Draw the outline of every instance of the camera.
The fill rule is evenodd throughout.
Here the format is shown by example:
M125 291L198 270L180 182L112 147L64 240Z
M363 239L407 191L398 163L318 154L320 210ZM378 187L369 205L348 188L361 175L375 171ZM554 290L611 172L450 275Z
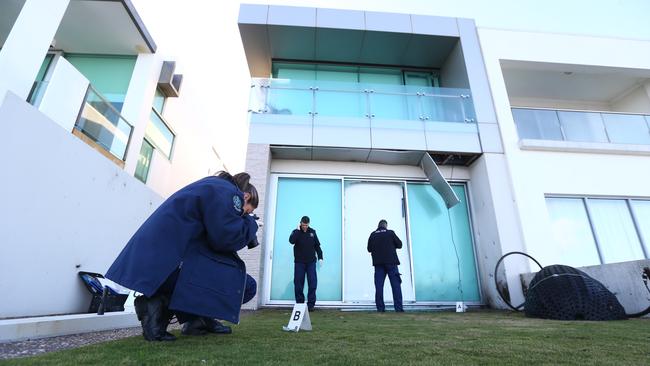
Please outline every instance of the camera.
M252 249L260 245L256 237L252 241L247 244L247 248L250 249Z

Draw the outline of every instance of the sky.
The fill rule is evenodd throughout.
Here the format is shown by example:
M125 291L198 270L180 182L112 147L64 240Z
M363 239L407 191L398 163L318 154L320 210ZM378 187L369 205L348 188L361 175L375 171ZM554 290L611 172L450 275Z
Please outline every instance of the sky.
M183 103L168 102L170 109L176 108L175 115L196 121L206 127L204 131L197 132L210 139L227 167L234 172L244 170L248 125L247 109L250 89L250 76L237 25L239 3L286 5L410 13L471 18L475 19L478 27L574 34L587 34L619 38L650 40L650 0L401 0L273 0L269 1L207 0L131 0L158 46L158 52L177 62L177 73L185 74L182 89Z

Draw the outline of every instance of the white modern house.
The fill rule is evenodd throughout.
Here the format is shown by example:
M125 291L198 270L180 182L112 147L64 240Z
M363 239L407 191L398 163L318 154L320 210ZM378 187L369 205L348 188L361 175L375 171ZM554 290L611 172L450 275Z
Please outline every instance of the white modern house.
M536 4L522 3L510 15L473 11L460 5L440 10L442 16L266 5L241 5L238 23L251 75L250 126L247 166L261 192L262 247L246 254L247 264L261 286L255 306L286 306L293 302L293 259L288 237L302 215L308 215L321 240L326 265L319 270L317 306L370 307L374 303L371 259L365 248L368 235L383 217L406 245L399 252L406 307L446 306L458 301L504 308L497 287L516 305L523 301L522 275L539 269L524 258L508 258L494 279L495 264L502 255L513 250L530 254L544 265L561 264L586 268L615 292L629 313L647 306L648 296L641 281L641 269L650 263L650 29L637 15L644 6L637 3L614 9L595 2L580 25L545 21L554 17L550 9L540 17ZM617 15L608 27L596 21Z
M130 1L54 0L3 0L0 4L0 126L3 132L3 142L0 146L0 164L3 168L0 195L0 319L86 312L91 298L77 276L78 270L104 273L136 229L167 196L183 185L224 168L213 145L197 138L204 126L182 115L182 75L175 73L175 63L156 53L156 44Z
M383 218L405 243L399 253L406 309L448 306L460 300L472 306L505 307L498 290L516 304L522 302L527 274L538 269L524 258L508 258L494 276L495 264L505 252L527 252L545 265L558 263L583 268L610 287L630 313L647 306L648 296L640 281L640 269L650 265L650 28L646 23L650 5L631 1L619 7L576 1L549 0L549 6L520 1L507 12L494 10L490 2L457 2L406 13L244 4L240 9L238 24L251 79L249 115L250 127L246 163L260 194L260 247L240 252L258 283L258 295L249 308L293 305L293 259L288 237L303 215L309 215L323 246L325 261L318 274L318 307L370 309L374 305L371 259L366 250L367 236ZM138 324L133 314L108 314L103 317L70 316L64 320L17 320L21 318L86 312L90 298L76 272L104 272L135 230L168 195L187 183L225 168L201 121L183 117L182 79L172 59L157 53L156 45L130 0L4 0L0 4L0 163L3 172L0 186L0 341ZM570 21L579 12L581 22Z

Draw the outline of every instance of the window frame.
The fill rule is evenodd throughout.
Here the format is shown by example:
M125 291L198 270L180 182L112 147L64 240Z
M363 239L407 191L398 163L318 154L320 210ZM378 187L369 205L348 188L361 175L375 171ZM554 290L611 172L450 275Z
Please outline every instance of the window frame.
M161 121L164 125L170 132L173 136L170 149L169 150L169 157L167 154L163 153L163 149L158 145L150 138L146 134L146 125L145 128L145 133L144 138L153 146L155 150L157 150L169 161L171 161L173 157L176 144L177 133L171 128L169 124L159 112L152 105L151 109ZM148 123L153 123L149 118Z
M590 196L581 195L547 194L544 195L546 209L548 214L548 206L546 203L546 199L550 198L561 199L580 199L587 214L587 218L598 254L600 261L597 265L609 264L604 261L602 246L602 242L599 240L597 231L589 203L590 200L616 200L625 202L629 214L635 230L641 250L645 258L641 258L637 260L650 259L650 254L647 249L650 243L646 243L640 228L639 223L630 201L646 201L650 202L650 197L628 196L588 195Z

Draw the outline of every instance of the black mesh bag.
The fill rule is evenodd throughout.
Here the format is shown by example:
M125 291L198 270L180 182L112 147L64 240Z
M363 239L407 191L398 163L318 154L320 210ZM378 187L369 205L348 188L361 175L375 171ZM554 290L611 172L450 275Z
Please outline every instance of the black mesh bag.
M542 268L534 277L529 286L526 294L525 311L526 316L549 319L564 320L618 320L627 318L624 309L615 296L603 284L592 278L585 273L572 267L561 265L553 265Z

